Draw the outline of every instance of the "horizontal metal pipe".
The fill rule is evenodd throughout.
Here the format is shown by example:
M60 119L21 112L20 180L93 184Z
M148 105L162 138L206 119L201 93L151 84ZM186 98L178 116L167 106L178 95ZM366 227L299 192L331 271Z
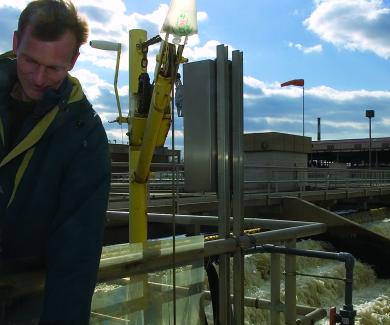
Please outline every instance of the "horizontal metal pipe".
M292 238L299 238L311 236L324 233L328 227L324 224L320 223L314 223L312 224L282 229L272 230L255 234L245 235L235 238L221 239L205 243L205 256L211 256L225 253L234 252L234 250L239 248L247 250L245 249L253 248L261 244L288 240Z
M200 248L192 244L181 247L175 256L177 266L188 264L194 261L201 260L205 257L235 252L238 249L247 249L261 244L284 241L293 238L297 238L315 235L322 233L326 231L326 224L314 223L300 226L283 229L272 230L252 235L245 235L235 238L221 239L204 243L204 248ZM168 250L164 256L159 248L148 250L138 254L129 254L111 258L101 258L98 278L100 282L105 281L112 280L133 275L158 271L172 267L172 253ZM18 297L42 290L44 276L44 272L25 272L20 274L12 274L0 277L0 283L3 285L8 285L8 297ZM125 247L122 243L118 248ZM28 282L22 280L28 278Z
M334 260L342 261L342 262L346 261L346 257L345 253L329 252L323 251L307 250L296 248L290 248L282 246L277 246L269 244L264 244L252 250L253 253L258 252L264 252L275 253L288 254L300 256L320 258Z
M257 227L265 229L281 229L283 228L299 226L315 224L316 223L310 222L282 220L270 219L248 218L244 218L244 225L248 227ZM175 219L177 224L189 225L193 225L218 226L218 217L216 216L183 215L175 215ZM171 223L172 221L172 215L168 214L148 213L148 222ZM127 221L128 217L128 212L124 211L107 211L106 217L107 215L108 220L117 221ZM233 222L233 218L230 218L230 221Z
M173 168L173 167L172 163L152 163L151 166L153 168L165 168L168 170ZM116 162L114 161L110 164L114 167L128 167L130 163L126 162ZM184 164L176 163L175 162L176 169L184 169Z
M325 309L322 308L318 308L303 316L299 317L299 318L296 323L298 325L310 325L317 321L318 321L326 317L327 315L327 313Z
M308 167L290 166L264 165L254 165L246 164L243 168L265 169L284 170L288 171L292 171L296 170L317 173L328 173L328 174L340 172L340 173L351 172L355 173L368 174L368 170L363 168L328 168ZM372 169L371 172L375 172L379 173L390 174L390 171L387 169Z
M218 255L226 253L232 253L239 249L247 249L263 243L269 243L288 240L287 239L305 237L315 235L326 232L326 224L311 224L284 229L273 230L252 235L244 235L236 238L220 239L204 243L204 249L195 248L191 244L188 250L184 245L175 256L176 266L184 265L205 257ZM117 258L112 258L102 259L100 264L99 277L100 281L105 281L124 276L153 272L171 267L172 263L172 256L170 252L163 256L158 248L155 252L150 251L147 256L141 254L138 256L121 256Z

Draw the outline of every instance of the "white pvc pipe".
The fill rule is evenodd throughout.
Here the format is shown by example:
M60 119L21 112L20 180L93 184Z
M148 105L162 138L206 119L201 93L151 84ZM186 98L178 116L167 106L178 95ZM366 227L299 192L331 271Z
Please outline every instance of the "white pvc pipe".
M118 51L121 45L120 43L111 42L107 41L97 40L91 40L90 42L90 46L94 48L103 50L112 51Z

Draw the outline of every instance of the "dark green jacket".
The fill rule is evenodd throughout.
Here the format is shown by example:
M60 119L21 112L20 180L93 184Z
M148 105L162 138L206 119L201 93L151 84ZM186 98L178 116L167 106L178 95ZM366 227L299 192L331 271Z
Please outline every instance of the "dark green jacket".
M86 98L77 80L69 76L57 91L48 91L33 112L25 121L18 138L16 146L11 153L6 151L8 130L7 103L10 91L16 80L16 60L2 59L0 63L0 272L5 273L18 267L23 271L32 266L43 266L46 270L46 279L43 309L41 315L41 322L61 321L65 324L88 324L91 298L93 293L100 256L110 182L110 162L107 138L100 119Z

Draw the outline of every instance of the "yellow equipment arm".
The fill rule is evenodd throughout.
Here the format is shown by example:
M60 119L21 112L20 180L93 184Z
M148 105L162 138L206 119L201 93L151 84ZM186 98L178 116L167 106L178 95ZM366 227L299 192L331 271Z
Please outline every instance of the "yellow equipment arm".
M162 42L160 36L147 40L146 31L139 29L131 30L129 34L129 88L130 108L128 117L124 118L121 111L117 89L117 78L121 48L119 44L103 41L92 41L91 46L106 50L117 51L117 65L114 83L119 116L116 120L120 124L126 122L129 126L129 176L130 180L129 187L129 242L143 242L147 240L147 202L148 198L147 187L151 164L155 148L164 144L170 126L171 116L170 102L172 89L174 85L179 65L185 61L182 56L183 50L188 36L197 32L196 11L196 5L195 0L172 0L161 31L166 36ZM149 95L149 78L147 74L147 58L148 46L161 41L154 77L154 88L150 99ZM144 103L150 101L149 107Z
M184 45L180 45L176 46L165 41L161 42L160 50L157 60L154 81L154 87L152 95L148 114L147 115L137 110L137 105L138 88L134 87L136 81L138 86L138 78L134 78L134 72L139 73L146 69L145 63L146 59L145 54L145 47L147 42L133 44L143 38L146 34L139 30L130 31L130 48L131 54L135 55L130 60L130 81L131 101L134 105L133 114L128 118L131 120L129 133L130 141L130 186L129 190L130 194L129 213L129 236L130 242L142 242L147 240L147 201L148 197L147 188L147 183L149 176L152 159L156 147L163 145L170 127L171 113L170 100L179 65L184 61L182 55Z

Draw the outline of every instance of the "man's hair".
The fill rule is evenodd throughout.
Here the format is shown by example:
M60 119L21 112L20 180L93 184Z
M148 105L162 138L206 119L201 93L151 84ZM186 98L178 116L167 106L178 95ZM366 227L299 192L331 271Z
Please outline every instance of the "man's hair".
M54 41L59 39L65 32L70 31L76 38L76 51L84 43L87 41L88 35L88 26L87 22L83 17L79 15L75 7L70 0L36 0L29 3L27 6L22 12L19 18L17 34L21 38L27 26L32 26L32 35L38 39L44 41Z

